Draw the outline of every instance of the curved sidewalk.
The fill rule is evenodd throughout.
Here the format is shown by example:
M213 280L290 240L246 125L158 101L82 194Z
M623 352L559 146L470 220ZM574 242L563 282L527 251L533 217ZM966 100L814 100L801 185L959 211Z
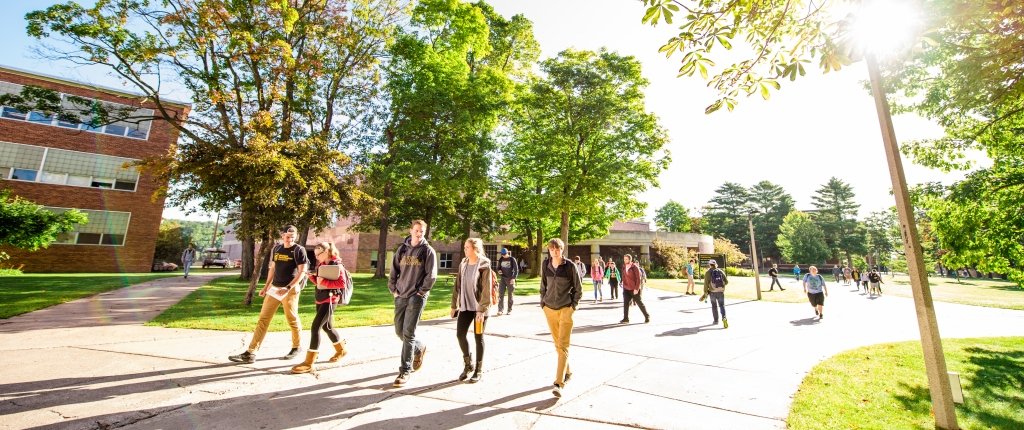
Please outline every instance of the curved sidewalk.
M556 357L536 297L518 297L513 314L489 319L484 379L476 385L455 382L462 365L451 319L423 321L417 335L429 345L424 367L401 389L392 388L400 345L391 326L341 329L351 352L338 364L319 363L317 374L289 375L289 368L300 360L278 360L290 345L288 333L270 333L253 366L226 363L226 356L243 350L251 333L154 328L140 325L199 285L206 274L189 279L168 278L110 292L0 322L0 419L0 428L358 428L482 428L629 428L760 429L783 428L791 399L804 375L819 361L849 348L882 342L917 339L918 333L912 300L893 296L869 300L839 285L831 287L823 323L814 322L810 305L727 301L730 329L712 326L709 308L694 297L650 289L643 295L653 321L645 325L637 307L631 310L632 325L620 325L622 302L593 303L585 299L577 311L570 355L573 377L558 401L550 395ZM1024 312L936 303L943 337L1024 335ZM339 308L335 318L345 318L345 308Z

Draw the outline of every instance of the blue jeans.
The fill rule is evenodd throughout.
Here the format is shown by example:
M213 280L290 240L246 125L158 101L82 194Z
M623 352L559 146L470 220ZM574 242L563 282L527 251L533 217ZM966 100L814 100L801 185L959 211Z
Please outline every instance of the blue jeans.
M599 297L603 299L603 294L602 290L603 284L603 280L595 280L593 281L594 287L594 298L596 301Z
M403 344L402 351L400 357L400 372L408 372L412 370L413 351L421 351L424 347L423 343L415 339L415 332L424 309L428 294L423 297L414 294L409 297L399 297L395 298L395 314L394 323L396 335L402 340Z
M724 300L724 292L711 292L709 294L713 316L715 322L719 321L719 309L720 311L722 320L726 319L726 314Z
M499 282L498 301L498 312L504 312L504 298L507 290L508 296L507 302L508 304L508 311L510 312L514 303L513 294L515 289L514 278L506 278L502 277Z
M190 268L193 263L193 261L189 260L183 262L184 270L184 276L188 277L190 269Z

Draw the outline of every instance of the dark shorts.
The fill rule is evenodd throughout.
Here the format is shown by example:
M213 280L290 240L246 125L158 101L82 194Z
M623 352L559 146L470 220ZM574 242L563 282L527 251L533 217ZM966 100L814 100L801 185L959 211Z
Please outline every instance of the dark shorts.
M818 293L808 293L807 295L811 305L814 306L824 305L825 296L823 292Z

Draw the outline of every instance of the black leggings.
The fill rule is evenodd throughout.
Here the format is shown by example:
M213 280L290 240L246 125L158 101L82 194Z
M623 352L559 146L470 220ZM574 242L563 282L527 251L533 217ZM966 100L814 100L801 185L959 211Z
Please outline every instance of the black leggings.
M473 326L477 311L460 311L457 318L457 338L464 357L470 357L469 344L467 338L467 334L471 326ZM474 333L476 348L476 362L482 362L484 353L484 333L478 334ZM483 325L485 329L488 317L484 316Z
M609 282L608 280L610 286L611 296L612 299L617 299L619 296L618 292L619 290L619 284L618 279L609 279Z
M336 305L328 302L316 305L316 314L312 323L309 350L314 351L318 350L320 339L320 333L321 329L326 333L332 344L339 342L340 338L338 332L334 329L332 321L333 319L333 312Z

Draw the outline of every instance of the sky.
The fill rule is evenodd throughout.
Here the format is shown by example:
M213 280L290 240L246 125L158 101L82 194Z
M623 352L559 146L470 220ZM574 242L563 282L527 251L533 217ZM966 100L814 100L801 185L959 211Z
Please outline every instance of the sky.
M638 59L650 84L646 92L647 109L657 115L668 134L672 163L659 177L659 186L642 193L639 198L648 204L646 218L652 221L655 210L672 199L691 209L692 215L714 195L714 191L726 181L750 186L764 179L780 185L794 197L797 209L812 209L812 193L834 176L850 184L856 194L861 216L893 206L894 202L874 101L865 86L867 71L863 63L856 63L837 72L822 74L809 67L807 75L793 82L785 81L767 102L759 96L742 99L734 112L724 110L705 116L704 109L716 96L698 76L677 78L678 58L666 59L657 49L673 34L674 26L653 27L640 23L645 9L639 0L490 0L496 11L506 16L522 14L533 22L535 35L542 49L541 58L551 58L566 48L597 50L603 47ZM120 83L99 69L81 68L69 64L43 62L33 57L31 49L39 43L25 35L24 14L58 2L51 0L3 0L5 13L0 15L0 37L10 49L0 50L0 63L93 84L120 87ZM940 137L943 131L936 124L915 115L894 116L894 127L899 141ZM918 166L904 159L908 184L935 181L950 183L961 178L963 173L946 173ZM198 213L187 214L179 208L165 208L164 218L212 219L212 214ZM173 99L188 100L187 94L171 94Z

